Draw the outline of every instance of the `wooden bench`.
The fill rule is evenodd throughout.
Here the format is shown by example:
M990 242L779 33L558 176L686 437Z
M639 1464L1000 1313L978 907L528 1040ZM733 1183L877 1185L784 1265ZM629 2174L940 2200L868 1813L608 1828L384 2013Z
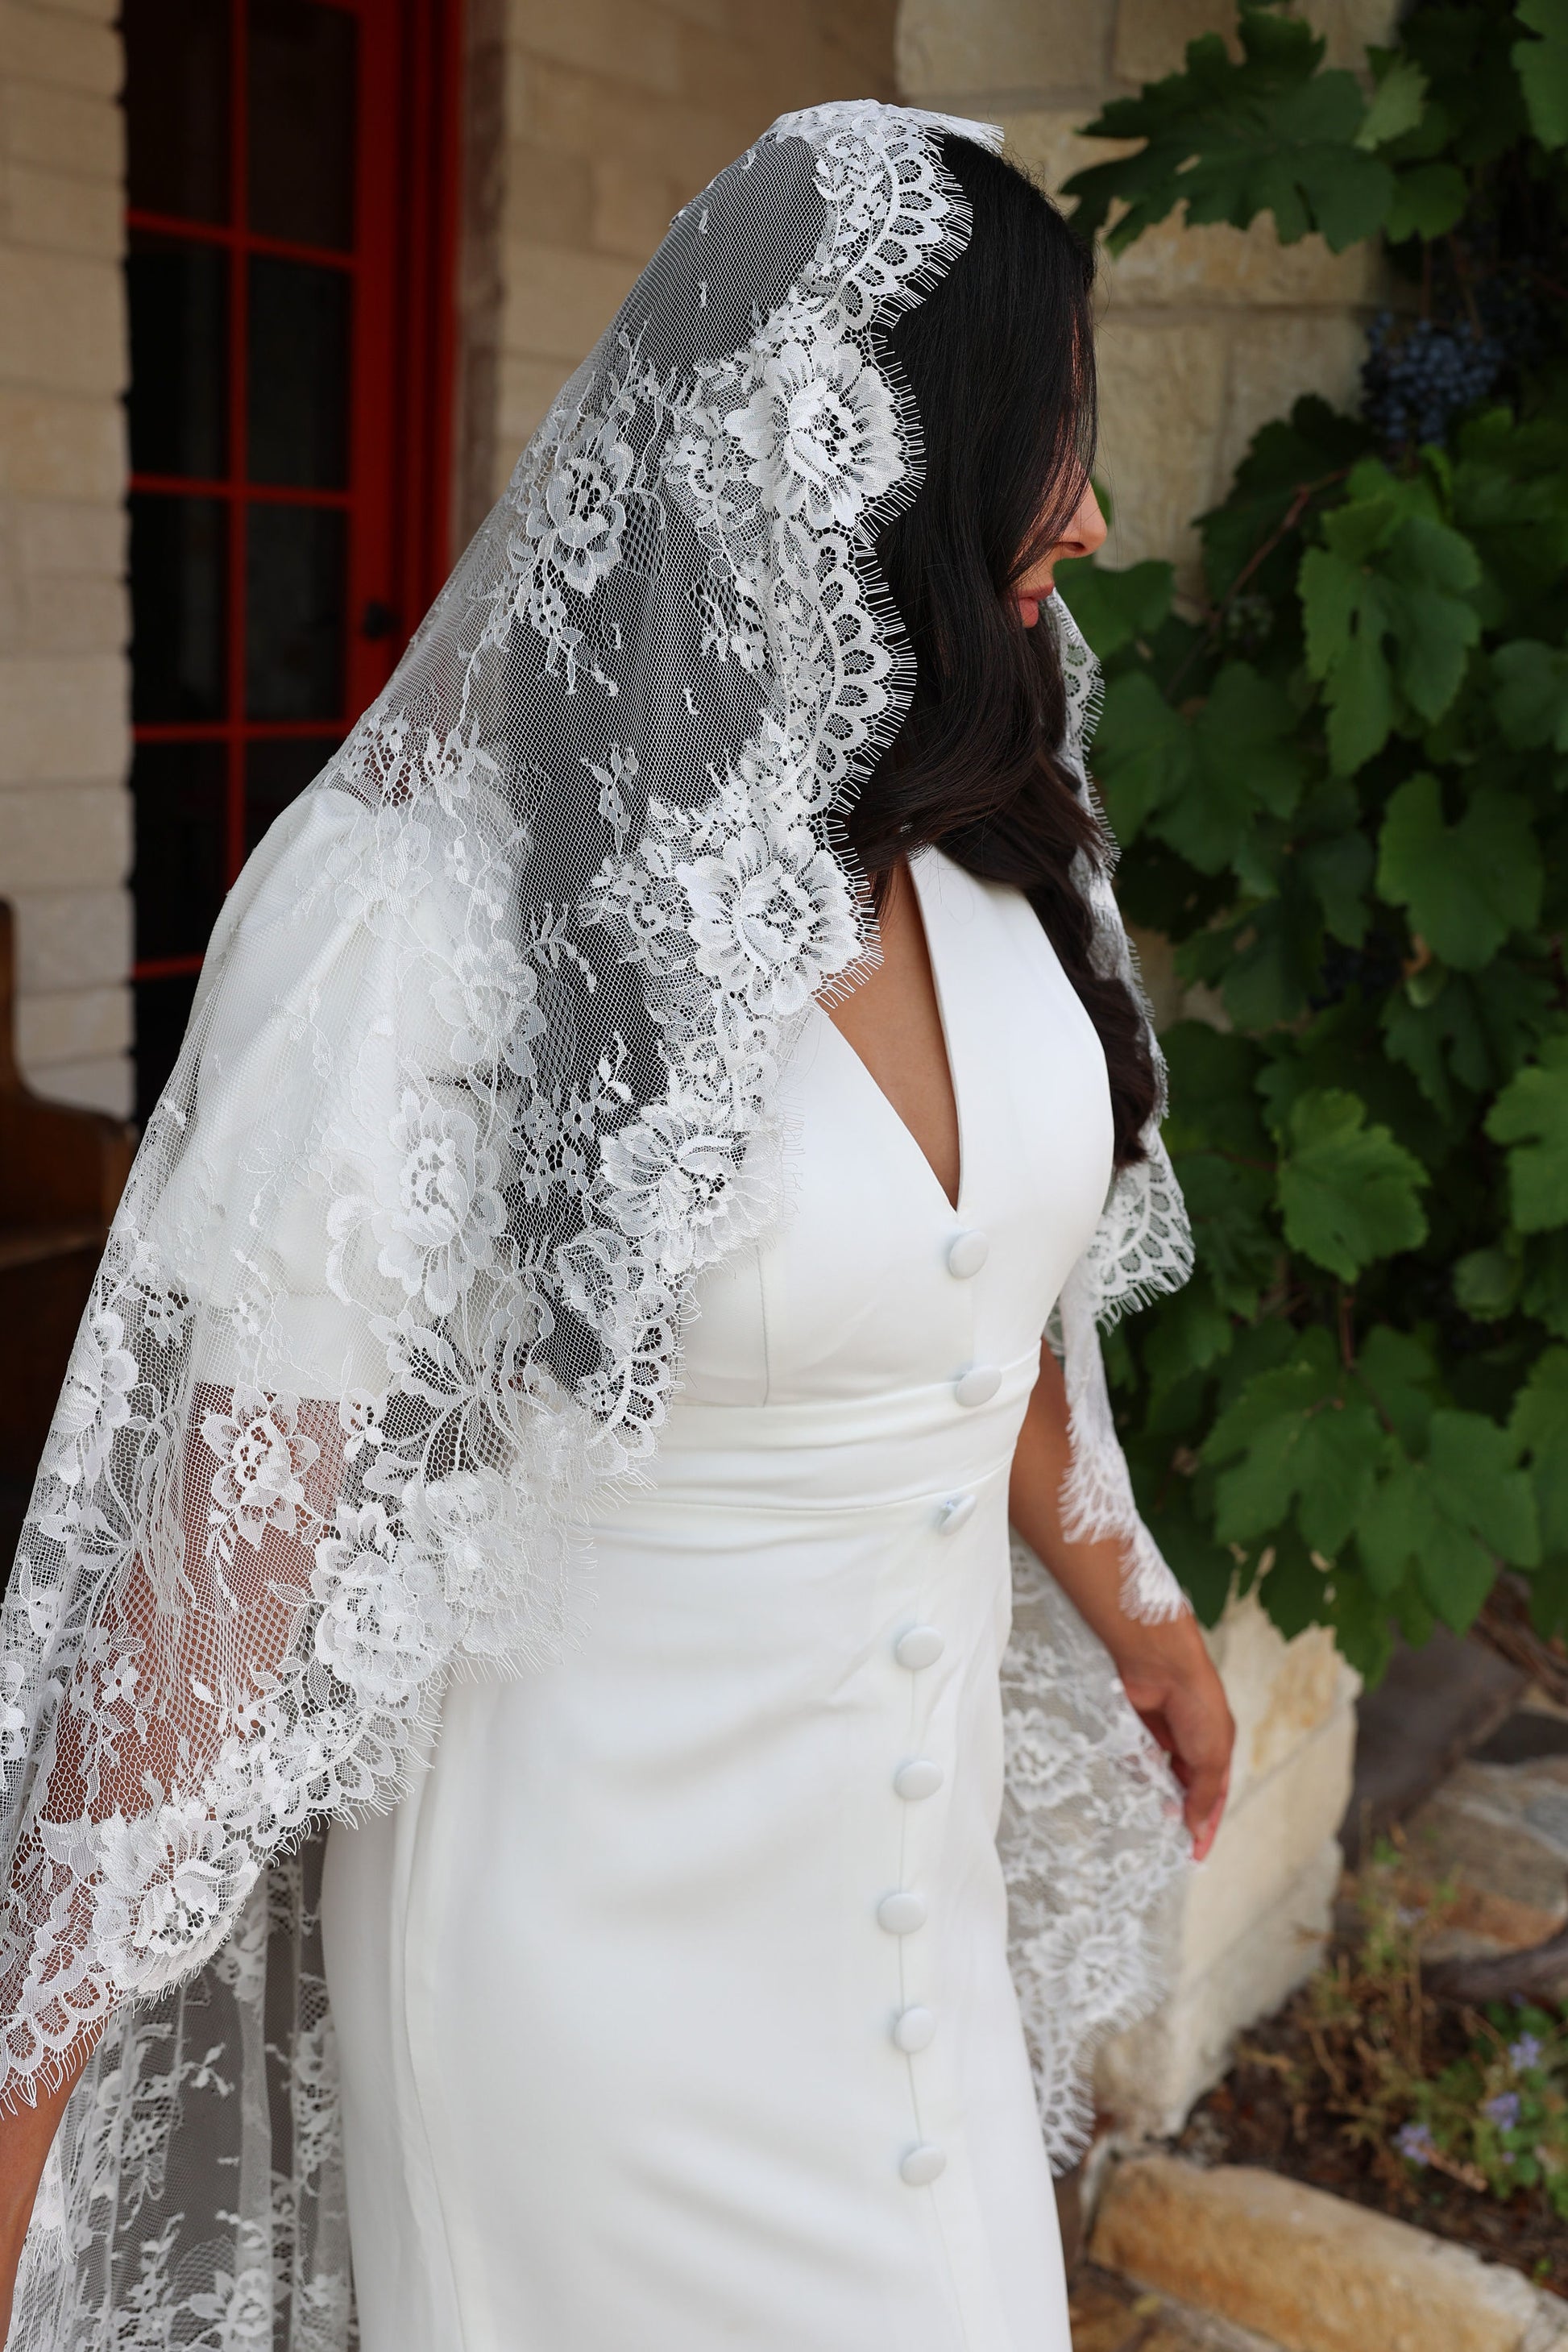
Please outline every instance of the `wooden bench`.
M131 1166L136 1133L130 1125L101 1113L47 1101L29 1090L17 1066L15 1045L15 920L11 906L0 898L0 1328L7 1343L0 1351L0 1581L9 1573L16 1538L105 1238Z

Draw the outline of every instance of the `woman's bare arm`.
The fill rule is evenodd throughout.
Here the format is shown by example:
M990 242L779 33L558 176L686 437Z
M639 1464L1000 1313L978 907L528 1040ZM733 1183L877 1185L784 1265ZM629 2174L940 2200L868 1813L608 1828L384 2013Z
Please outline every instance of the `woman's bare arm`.
M71 2071L57 2089L40 2093L36 2105L20 2105L9 2112L0 2112L0 2344L8 2334L18 2264L46 2161L66 2106L90 2049L83 2043L69 2063Z
M1184 1811L1196 1859L1204 1859L1213 1843L1227 1791L1234 1727L1224 1692L1194 1616L1152 1624L1131 1618L1121 1605L1122 1549L1119 1539L1069 1540L1062 1531L1059 1498L1069 1463L1068 1412L1061 1370L1049 1346L1042 1348L1040 1374L1019 1435L1009 1496L1011 1521L1063 1588L1113 1657L1131 1705L1168 1754L1185 1793Z

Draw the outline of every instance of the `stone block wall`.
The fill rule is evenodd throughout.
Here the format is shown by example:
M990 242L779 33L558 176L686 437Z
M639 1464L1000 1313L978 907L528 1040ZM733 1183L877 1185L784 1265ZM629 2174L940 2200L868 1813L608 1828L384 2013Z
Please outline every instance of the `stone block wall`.
M122 1113L129 1108L131 908L125 880L131 855L124 488L121 116L116 100L121 72L114 0L0 0L0 891L17 907L20 1055L26 1075L44 1093Z
M663 236L672 214L782 111L837 97L893 97L894 0L470 0L466 232L461 279L461 447L456 500L461 536L481 520L557 390L591 347Z

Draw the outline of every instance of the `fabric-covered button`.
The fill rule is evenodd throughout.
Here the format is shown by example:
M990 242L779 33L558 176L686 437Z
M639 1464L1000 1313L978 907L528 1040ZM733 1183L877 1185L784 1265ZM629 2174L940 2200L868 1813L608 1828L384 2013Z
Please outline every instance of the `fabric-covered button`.
M972 1492L948 1497L939 1507L937 1522L938 1531L944 1534L953 1533L967 1522L976 1508L976 1497Z
M901 1889L888 1894L879 1905L877 1916L879 1926L888 1933L901 1936L916 1931L924 1925L928 1915L925 1900L914 1891Z
M894 1644L894 1654L899 1664L910 1671L918 1671L932 1664L945 1649L944 1638L937 1629L929 1625L921 1624L909 1628Z
M988 1236L982 1231L973 1229L957 1234L949 1245L946 1259L949 1274L961 1280L972 1279L985 1265L989 1252Z
M904 2009L894 2021L891 2037L897 2048L905 2054L914 2054L928 2047L936 2032L936 2020L931 2009L916 2005Z
M945 2168L946 2159L944 2151L935 2143L921 2143L910 2149L900 2163L900 2175L905 2183L911 2186L925 2186L934 2181Z
M963 1407L977 1407L988 1402L996 1394L1001 1383L1000 1369L993 1365L974 1365L960 1376L953 1386L956 1402Z
M930 1797L942 1786L944 1777L942 1767L930 1759L914 1759L900 1766L895 1773L893 1782L895 1792L905 1801L918 1801Z

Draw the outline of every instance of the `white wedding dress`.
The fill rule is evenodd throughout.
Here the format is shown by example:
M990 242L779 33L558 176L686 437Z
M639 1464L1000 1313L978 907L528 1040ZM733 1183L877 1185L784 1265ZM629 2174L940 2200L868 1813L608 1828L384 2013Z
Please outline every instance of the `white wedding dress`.
M566 1660L521 1680L471 1679L449 1686L434 1763L394 1814L331 1832L323 1912L327 1970L342 2057L351 2230L363 2352L1068 2352L1055 2205L1006 1954L1006 1896L995 1847L1003 1769L998 1670L1010 1622L1007 1474L1048 1313L1100 1218L1111 1171L1111 1116L1101 1046L1028 903L926 851L915 868L958 1102L963 1177L956 1212L910 1133L826 1015L814 1010L783 1081L793 1169L782 1229L701 1281L683 1382L647 1486L598 1524L589 1630Z

